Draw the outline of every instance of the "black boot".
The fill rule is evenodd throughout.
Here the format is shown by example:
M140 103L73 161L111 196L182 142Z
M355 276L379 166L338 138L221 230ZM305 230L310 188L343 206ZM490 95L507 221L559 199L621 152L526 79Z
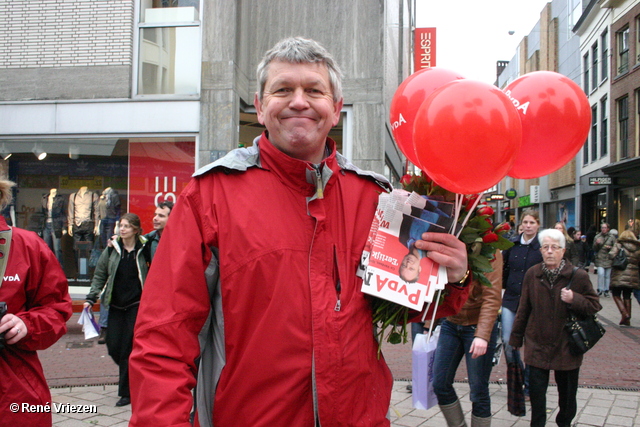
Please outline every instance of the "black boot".
M98 344L104 344L106 343L106 339L107 329L108 328L105 327L101 328L100 333L98 340Z

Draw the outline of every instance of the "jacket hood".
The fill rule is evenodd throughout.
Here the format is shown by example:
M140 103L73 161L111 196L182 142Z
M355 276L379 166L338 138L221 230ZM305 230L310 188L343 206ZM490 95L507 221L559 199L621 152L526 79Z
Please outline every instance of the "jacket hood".
M636 240L621 238L617 240L619 244L620 242L624 248L630 251L635 251L640 249L640 241Z

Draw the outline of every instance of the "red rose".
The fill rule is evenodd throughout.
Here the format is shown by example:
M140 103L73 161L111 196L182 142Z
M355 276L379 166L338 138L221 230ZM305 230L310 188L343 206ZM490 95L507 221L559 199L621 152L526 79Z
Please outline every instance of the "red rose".
M400 179L400 183L405 186L411 183L412 177L411 175L407 174L406 174Z
M499 240L499 238L497 234L493 232L489 232L485 234L482 239L484 243L490 243L495 242Z
M505 222L504 222L500 224L494 229L494 232L499 234L511 230L509 223Z
M471 196L464 196L463 199L463 203L465 211L470 211L474 204L477 199L478 199L479 195L475 195Z
M477 215L484 216L482 215L486 215L490 216L494 214L496 212L489 206L485 205L480 207L477 209Z

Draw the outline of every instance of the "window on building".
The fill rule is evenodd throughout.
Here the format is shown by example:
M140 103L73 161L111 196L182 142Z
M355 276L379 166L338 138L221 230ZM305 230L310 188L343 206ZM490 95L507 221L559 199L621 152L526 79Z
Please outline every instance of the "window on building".
M583 67L584 71L583 82L583 86L584 92L588 94L589 92L590 82L589 78L590 70L589 54L588 53L584 55L583 60Z
M591 54L592 68L591 72L592 76L592 81L591 85L594 92L598 87L598 44L596 41L592 47Z
M137 82L137 95L198 95L200 88L201 41L199 13L201 0L140 0L139 38Z
M640 35L638 30L640 29L640 16L635 17L635 27L636 31L635 44L635 49L636 57L634 63L636 64L640 63Z
M600 63L601 69L601 78L603 81L608 78L608 67L609 63L608 54L608 30L605 29L600 38L601 52L601 59Z
M600 101L600 156L602 157L608 154L608 119L607 112L608 114L607 103L607 99L605 95ZM594 160L598 157L594 157L593 160Z
M617 110L618 114L618 147L619 159L627 158L628 146L628 97L626 96L617 101L618 106Z
M597 129L598 125L597 104L596 104L591 107L592 112L591 135L591 161L597 159L598 135ZM588 162L588 157L587 160Z
M618 51L618 74L623 74L628 72L629 66L629 28L627 27L616 34L617 43Z
M567 6L569 15L567 20L568 28L568 39L572 37L573 33L572 31L574 27L577 23L582 13L581 0L567 0Z

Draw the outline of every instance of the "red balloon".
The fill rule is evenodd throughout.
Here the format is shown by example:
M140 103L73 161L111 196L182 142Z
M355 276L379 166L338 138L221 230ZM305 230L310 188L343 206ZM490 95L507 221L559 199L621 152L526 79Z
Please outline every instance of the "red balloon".
M414 118L419 107L436 89L451 81L465 78L456 73L442 68L425 68L416 72L404 80L396 91L392 99L390 111L390 120L392 133L399 148L406 157L416 166L420 166L415 151L413 136Z
M547 71L539 71L526 74L517 79L506 87L505 92L519 112L522 123L522 146L508 175L520 179L530 179L547 175L561 168L575 156L584 144L589 132L591 121L591 110L588 99L583 90L573 81L567 77L558 73Z
M490 188L504 178L511 168L521 143L521 125L519 116L510 99L497 87L482 82L470 80L459 80L447 84L436 91L420 106L415 119L414 134L417 156L423 171L439 185L450 191L462 194L475 194Z

